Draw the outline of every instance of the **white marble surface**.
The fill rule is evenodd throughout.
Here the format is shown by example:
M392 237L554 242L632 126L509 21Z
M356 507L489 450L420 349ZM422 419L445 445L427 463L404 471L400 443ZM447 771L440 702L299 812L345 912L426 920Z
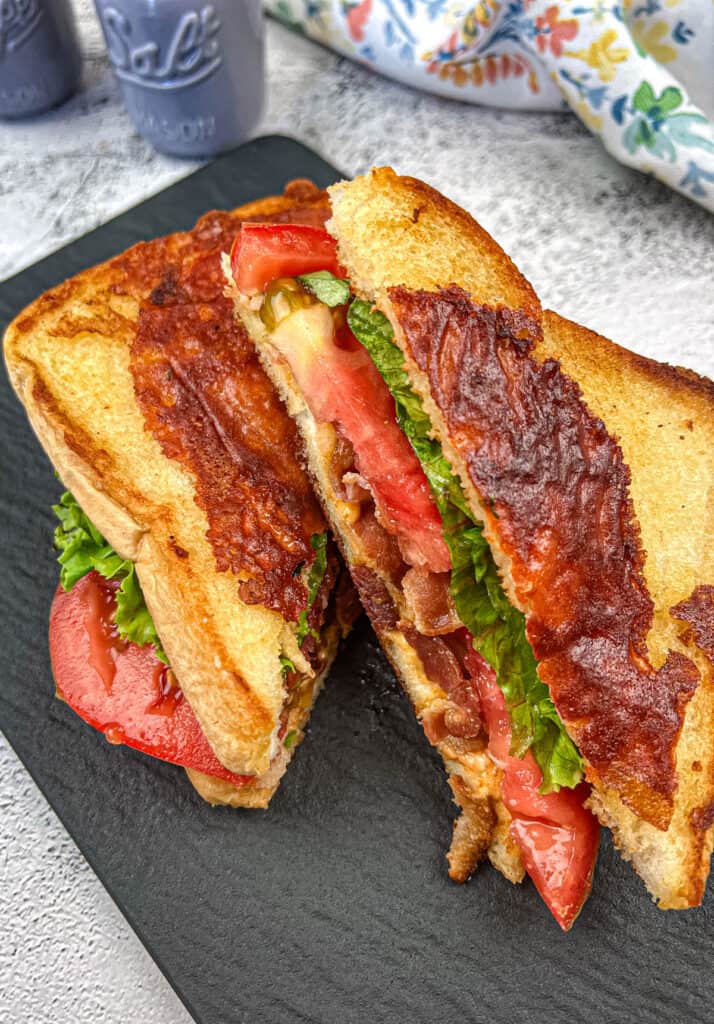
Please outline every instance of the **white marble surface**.
M351 175L379 162L427 179L472 211L513 257L548 305L643 353L714 374L713 221L702 209L638 174L616 165L578 122L569 116L504 113L471 107L408 92L270 24L268 34L269 80L267 109L259 133L282 132L303 140ZM190 1019L1 737L0 742L0 1024L182 1024ZM133 132L104 57L100 35L89 0L75 0L86 58L83 92L56 112L30 122L0 126L0 279L9 275L191 171L195 165L158 156Z

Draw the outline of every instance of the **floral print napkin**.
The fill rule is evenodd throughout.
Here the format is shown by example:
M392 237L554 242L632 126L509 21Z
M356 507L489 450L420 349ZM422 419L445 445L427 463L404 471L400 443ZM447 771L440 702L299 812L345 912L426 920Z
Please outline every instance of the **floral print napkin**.
M446 96L499 107L548 110L570 107L618 160L654 176L714 212L714 8L710 0L481 0L476 4L446 0L266 0L267 10L295 29L402 82Z

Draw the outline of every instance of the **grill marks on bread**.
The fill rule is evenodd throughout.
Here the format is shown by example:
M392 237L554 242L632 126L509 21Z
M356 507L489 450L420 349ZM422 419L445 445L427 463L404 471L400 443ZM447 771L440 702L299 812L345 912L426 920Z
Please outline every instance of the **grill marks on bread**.
M483 505L488 530L497 540L497 553L510 562L510 574L518 604L526 611L528 636L557 708L589 765L589 778L617 790L630 808L659 828L667 828L677 785L674 752L687 705L700 676L692 661L675 651L657 671L648 661L645 641L654 610L642 576L643 557L628 492L629 474L617 444L582 402L578 388L552 360L538 364L529 354L540 336L540 326L521 313L475 305L461 289L452 286L435 293L394 288L388 290L394 319L402 331L406 350L427 379L451 445L456 450Z

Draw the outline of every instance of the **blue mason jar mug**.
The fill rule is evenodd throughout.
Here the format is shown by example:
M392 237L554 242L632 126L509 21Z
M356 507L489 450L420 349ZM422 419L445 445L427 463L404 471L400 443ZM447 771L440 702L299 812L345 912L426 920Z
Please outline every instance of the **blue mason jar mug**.
M262 112L264 92L264 46L261 0L215 0L209 3L198 0L94 0L106 41L109 57L118 78L126 107L138 131L160 152L187 157L211 156L245 141L255 127Z
M0 0L0 118L7 119L26 117L44 112L68 99L77 89L81 76L81 58L70 0Z

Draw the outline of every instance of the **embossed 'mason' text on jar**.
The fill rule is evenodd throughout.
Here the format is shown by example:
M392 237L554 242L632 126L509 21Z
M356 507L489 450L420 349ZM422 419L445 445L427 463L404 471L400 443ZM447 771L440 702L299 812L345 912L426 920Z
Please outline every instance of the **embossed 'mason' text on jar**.
M260 0L225 0L199 4L190 0L97 0L97 7L107 43L109 57L119 79L126 106L138 130L160 151L187 156L203 156L223 151L245 140L260 116L263 99L263 39Z

